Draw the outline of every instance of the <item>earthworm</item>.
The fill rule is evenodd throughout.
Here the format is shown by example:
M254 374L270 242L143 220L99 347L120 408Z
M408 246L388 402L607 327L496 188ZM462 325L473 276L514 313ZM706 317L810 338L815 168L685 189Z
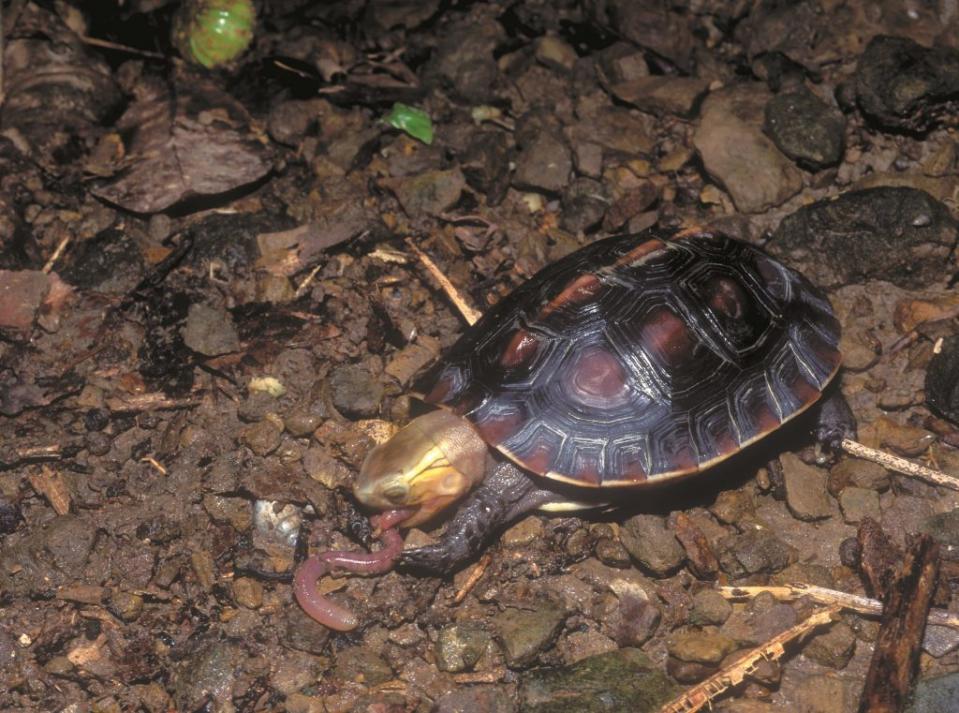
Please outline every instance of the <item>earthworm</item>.
M293 585L294 594L299 604L308 615L326 627L339 631L349 631L359 626L359 620L353 612L328 600L317 592L317 581L332 569L339 569L361 574L378 574L390 571L403 549L403 540L396 528L397 524L411 515L410 509L389 510L370 519L384 546L375 553L344 551L327 551L310 557L301 563L294 574Z

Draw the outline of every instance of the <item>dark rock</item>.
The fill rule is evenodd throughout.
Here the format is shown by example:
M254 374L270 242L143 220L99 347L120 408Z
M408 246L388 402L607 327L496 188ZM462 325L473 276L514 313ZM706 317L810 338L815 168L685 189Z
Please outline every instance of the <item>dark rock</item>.
M598 52L594 56L598 64L598 68L609 82L615 84L631 81L649 75L649 69L643 52L633 45L625 42L617 42Z
M434 707L430 710L434 713L470 713L482 711L484 713L514 713L517 709L517 705L511 692L506 686L498 685L482 685L465 687L442 696L436 700Z
M569 667L533 670L524 676L520 688L521 709L528 713L563 713L569 711L580 713L594 713L629 710L633 713L645 713L659 710L660 706L675 696L679 691L645 654L634 648L624 649L587 658Z
M682 14L672 12L670 3L660 0L638 3L631 0L591 0L585 4L593 17L602 26L611 28L614 34L649 50L666 59L679 68L687 71L691 69L695 39Z
M956 241L956 223L946 206L923 191L909 188L880 187L846 193L834 200L825 200L803 207L783 220L767 247L771 253L789 263L806 265L805 274L814 284L826 289L868 280L886 280L906 289L925 286L939 280Z
M565 191L562 198L563 212L561 216L561 225L564 229L574 233L588 230L596 226L602 221L609 204L609 200L604 185L598 181L583 176L574 180Z
M732 606L727 599L713 589L703 589L694 596L689 618L690 623L697 626L710 625L722 625L729 617L732 612Z
M744 647L756 646L769 640L779 633L794 625L797 621L797 615L791 606L777 601L769 594L761 594L748 603L743 609L736 608L720 629L723 634Z
M800 84L791 90L781 92L770 100L765 109L765 130L781 151L801 165L816 170L838 164L842 157L844 144L845 118L841 112L823 101L804 85Z
M485 131L475 133L471 138L467 147L459 159L461 169L469 186L486 196L488 205L497 206L503 199L508 191L510 175L510 144L506 134L499 131Z
M844 669L852 657L855 650L856 638L855 634L849 626L843 622L835 622L825 632L816 635L808 642L803 650L803 654L808 658L825 666L836 669Z
M959 423L959 334L944 339L939 352L933 356L927 367L924 389L927 403L931 410L951 421Z
M911 131L925 131L937 124L942 117L954 114L956 97L959 92L959 52L949 48L926 48L912 40L902 37L878 36L873 38L860 58L856 72L856 95L859 106L865 115L883 127Z
M572 155L566 143L556 132L545 130L537 132L522 143L520 151L516 159L516 171L513 178L513 184L518 188L525 190L540 190L550 193L560 193L568 184L572 168Z
M660 609L647 596L639 596L624 592L620 596L620 605L608 619L606 623L615 635L615 639L619 645L624 647L635 646L640 646L650 639L656 631L660 623L662 616Z
M345 681L355 681L373 687L391 680L393 676L393 671L380 655L369 648L361 646L356 646L339 651L336 656L335 673L338 679Z
M180 330L185 343L191 350L206 356L216 356L239 350L240 344L238 334L231 315L228 311L222 308L199 303L190 305L185 325Z
M346 415L358 417L371 417L377 415L384 392L384 386L377 376L371 373L367 367L361 364L349 364L336 367L332 372L329 380L332 401L337 410Z
M685 552L673 533L668 529L663 518L655 515L642 514L632 517L624 523L621 529L621 541L631 555L643 568L660 577L668 575L680 567L685 559Z
M280 445L283 426L274 419L267 418L243 429L239 435L239 442L248 447L256 454L260 456L265 456L277 449Z
M714 664L708 664L697 662L684 661L670 656L667 660L666 671L675 680L684 684L692 684L703 680L716 673L719 667Z
M950 673L938 677L921 680L917 683L910 704L905 708L905 713L941 713L955 709L956 701L959 701L959 673Z
M769 530L751 530L725 537L717 543L717 553L722 569L735 579L752 574L776 572L783 569L798 559L798 554L795 549L778 538Z
M503 648L507 664L512 667L524 667L533 662L538 654L555 640L566 617L562 608L553 602L542 602L531 610L509 609L497 616L492 623L497 632L497 637Z
M494 50L505 38L505 31L501 24L492 16L475 17L468 14L461 17L438 33L440 41L433 54L432 60L425 69L424 78L427 83L437 82L448 88L452 95L469 103L482 104L492 101L502 83L502 78L494 56Z
M939 513L925 519L918 530L935 538L943 547L943 558L953 560L959 559L959 508L943 513Z
M458 201L466 184L464 176L458 167L451 170L429 171L412 176L389 179L387 183L396 196L406 214L414 219L425 214L435 216L444 213Z
M446 627L440 631L435 648L436 665L441 671L454 672L459 672L471 669L486 651L491 639L490 635L483 626L476 623L465 622Z

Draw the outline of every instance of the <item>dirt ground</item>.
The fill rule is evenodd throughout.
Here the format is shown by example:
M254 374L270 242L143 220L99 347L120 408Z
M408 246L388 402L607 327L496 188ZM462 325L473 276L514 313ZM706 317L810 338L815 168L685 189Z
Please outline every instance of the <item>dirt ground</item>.
M168 32L177 6L159 2L34 4L15 1L4 8L4 92L0 128L0 711L289 711L297 713L652 711L814 612L817 602L761 595L729 602L716 586L802 584L872 596L855 548L864 521L887 535L895 564L919 532L937 539L942 563L933 607L958 614L959 494L850 457L825 458L812 442L810 417L801 418L719 467L666 488L639 492L614 513L532 514L497 534L481 559L446 580L410 571L323 579L319 586L363 621L355 632L332 633L303 614L288 584L299 534L311 551L363 548L366 519L350 487L370 447L425 408L408 394L415 375L453 344L468 325L409 244L425 251L480 312L546 265L587 243L617 233L705 226L763 247L825 290L843 326L841 388L857 416L860 441L959 475L957 324L955 97L959 96L959 17L952 2L630 2L623 0L480 2L261 2L250 49L226 67L208 71L177 60ZM846 609L712 701L717 711L839 713L857 710L880 621ZM959 630L930 626L918 666L913 713L949 710L959 688ZM425 111L431 136L400 124L396 102ZM405 533L408 547L442 538L443 519ZM782 473L765 466L780 455Z

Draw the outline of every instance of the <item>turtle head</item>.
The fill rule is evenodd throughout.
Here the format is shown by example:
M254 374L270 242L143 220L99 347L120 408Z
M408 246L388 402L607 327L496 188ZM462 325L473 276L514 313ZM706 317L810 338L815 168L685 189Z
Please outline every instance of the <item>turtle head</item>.
M405 527L412 527L427 521L463 496L484 478L488 456L488 446L466 420L450 412L438 410L415 419L395 434L390 440L375 447L366 458L354 487L356 498L365 505L378 510L411 509L412 514L401 523Z

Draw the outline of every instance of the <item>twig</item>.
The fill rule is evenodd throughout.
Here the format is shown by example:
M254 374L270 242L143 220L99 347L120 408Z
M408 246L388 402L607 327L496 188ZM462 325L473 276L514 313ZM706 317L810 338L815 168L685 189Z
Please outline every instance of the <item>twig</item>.
M46 262L42 269L42 273L50 273L54 265L62 254L64 250L71 240L71 236L68 235L62 239Z
M910 539L910 544L898 573L885 592L882 620L859 706L859 713L899 713L910 696L917 669L926 622L938 579L939 565L939 546L930 535L921 535Z
M482 315L470 305L468 300L451 282L432 260L429 256L424 253L411 239L407 238L405 243L435 279L467 323L471 325L476 323Z
M884 607L879 600L813 585L799 583L775 586L721 586L716 589L724 598L735 601L753 598L762 593L768 593L779 601L790 601L807 597L820 604L833 605L868 616L881 616ZM959 629L959 615L940 609L932 609L929 613L928 620L929 624Z
M832 622L832 616L839 611L839 607L826 607L816 611L802 622L778 634L763 644L751 650L720 671L701 682L661 708L660 713L693 713L708 705L718 696L730 688L739 684L764 660L776 660L785 654L785 645L815 628Z
M488 553L483 555L469 573L463 585L456 593L453 600L456 605L461 603L475 586L484 574L492 560L491 556Z
M848 453L857 457L874 462L886 468L955 490L959 490L959 479L942 472L894 455L867 446L851 439L844 438L841 443L841 447Z
M163 60L166 56L160 53L131 47L89 36L82 35L78 38L84 43L90 45L113 50L144 57Z

